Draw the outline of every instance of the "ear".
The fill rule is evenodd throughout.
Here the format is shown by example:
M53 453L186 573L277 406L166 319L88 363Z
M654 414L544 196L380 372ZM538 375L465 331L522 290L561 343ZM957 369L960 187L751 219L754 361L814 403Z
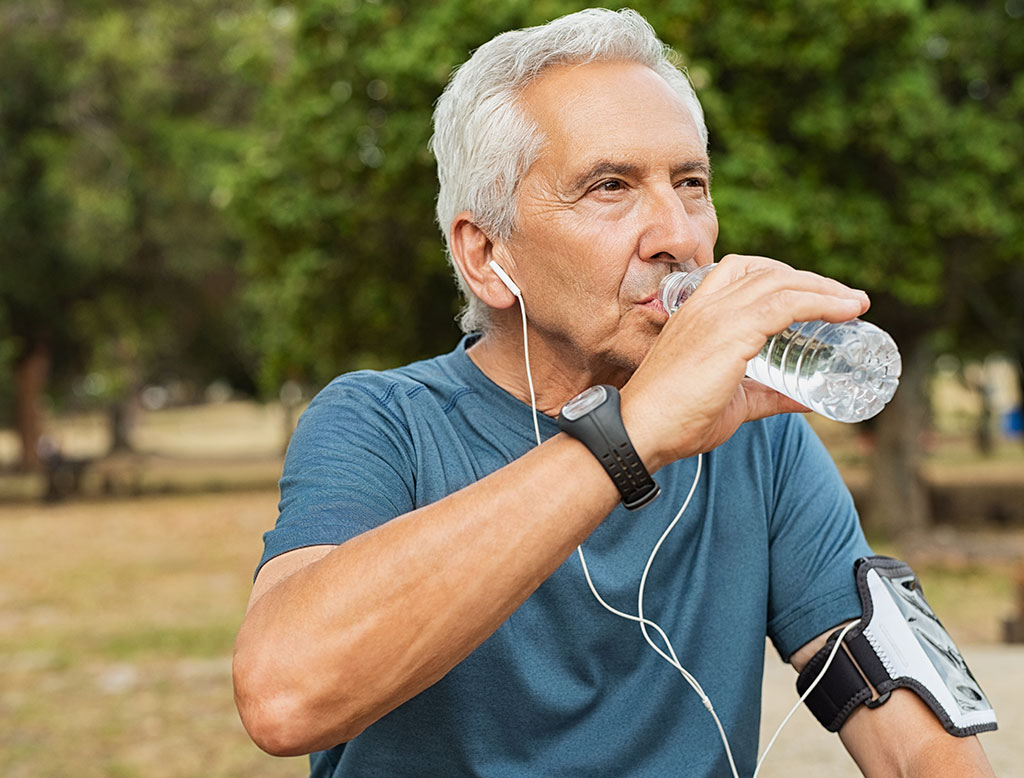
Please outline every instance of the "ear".
M489 265L490 260L496 260L507 270L514 265L506 254L473 220L473 216L468 210L460 213L453 219L450 236L450 248L453 259L462 276L473 293L490 307L497 309L505 309L515 305L516 298L498 277Z

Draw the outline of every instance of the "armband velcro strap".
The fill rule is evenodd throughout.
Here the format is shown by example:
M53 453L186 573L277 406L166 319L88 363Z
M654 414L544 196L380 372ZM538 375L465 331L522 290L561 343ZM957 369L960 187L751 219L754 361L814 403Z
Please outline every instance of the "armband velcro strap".
M830 731L837 732L850 714L858 705L872 699L874 693L842 646L836 654L828 671L804 702L821 724ZM823 649L815 654L798 676L797 689L801 696L821 671L837 640L840 629L831 635Z
M806 704L821 724L830 731L838 731L852 712L860 705L876 707L885 703L894 689L904 687L911 689L926 703L950 734L962 737L997 728L995 713L957 648L928 605L916 575L905 563L886 557L872 557L856 560L855 574L862 607L861 622L848 631L831 664L806 699ZM802 696L819 675L840 634L837 630L801 672L797 680L797 688Z

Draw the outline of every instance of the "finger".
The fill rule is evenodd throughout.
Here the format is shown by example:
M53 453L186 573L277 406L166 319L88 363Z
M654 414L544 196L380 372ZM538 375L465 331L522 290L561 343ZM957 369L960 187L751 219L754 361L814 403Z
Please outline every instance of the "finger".
M794 268L776 260L764 257L747 255L728 255L719 262L700 288L709 293L731 286L735 291L746 290L753 295L766 295L785 289L803 290L836 296L857 298L867 301L867 296L860 290L854 289L836 280L811 272Z
M862 293L855 296L837 296L825 293L786 289L765 297L755 304L759 310L765 328L764 335L769 336L786 328L795 322L821 319L832 322L848 321L864 313L869 307L867 296Z
M741 384L747 403L747 411L746 420L750 421L784 413L809 413L810 409L794 400L765 385L748 378L744 378Z
M871 306L867 294L816 274L790 269L760 269L749 273L727 283L710 284L716 275L713 271L681 311L690 306L689 314L697 315L697 309L705 306L726 314L723 318L730 324L745 328L753 327L758 335L768 336L785 329L794 322L819 319L832 322L847 321L864 313Z

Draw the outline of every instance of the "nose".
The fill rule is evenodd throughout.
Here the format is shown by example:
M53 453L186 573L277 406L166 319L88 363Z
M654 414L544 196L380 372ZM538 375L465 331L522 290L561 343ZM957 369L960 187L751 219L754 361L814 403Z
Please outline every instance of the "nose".
M706 238L699 226L699 217L689 212L686 204L675 187L668 183L649 189L640 206L640 237L638 249L640 258L646 261L678 264L687 262L706 263L699 260L710 251L701 251L703 242Z

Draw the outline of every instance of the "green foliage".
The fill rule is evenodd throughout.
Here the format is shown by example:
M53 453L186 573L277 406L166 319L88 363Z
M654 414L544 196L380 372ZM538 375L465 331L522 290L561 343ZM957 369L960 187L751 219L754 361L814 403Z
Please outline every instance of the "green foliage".
M9 6L0 17L0 262L0 338L5 339L7 353L22 352L26 341L38 331L51 341L59 334L52 331L51 321L67 302L66 289L81 282L76 269L68 267L68 249L61 230L70 205L65 194L48 178L50 151L61 135L59 104L67 88L60 78L65 49L51 37L53 23L41 9L38 18L24 6Z
M295 4L293 27L294 58L286 74L268 91L264 114L267 127L261 144L254 147L234 193L233 208L246 227L251 282L248 291L256 338L265 357L263 380L270 391L285 377L322 383L347 368L392 364L450 349L458 335L454 320L459 304L433 215L437 172L428 150L432 108L452 69L467 58L471 50L502 30L543 21L551 14L564 12L565 4L513 2L490 6L464 0L432 4L394 2L380 3L309 0Z
M251 383L230 302L237 287L238 238L227 228L218 206L218 184L239 162L249 131L251 108L276 52L260 5L222 0L175 4L155 1L68 3L9 2L0 16L0 193L0 307L9 329L14 360L38 343L53 352L58 389L86 372L100 378L89 385L106 387L98 399L117 402L145 382L171 376L206 381L223 375L244 386Z
M949 340L972 357L994 347L1015 356L1024 367L1024 223L1020 216L1024 206L1024 179L1020 174L1024 152L1024 3L1013 0L1003 3L937 2L928 20L929 52L944 94L951 107L950 118L960 141L946 160L954 184L945 190L951 202L949 226L948 305L951 323Z
M289 377L319 384L350 367L392 364L448 349L455 340L458 302L433 214L437 180L428 148L432 107L453 68L498 31L545 21L586 5L568 0L515 0L489 5L470 0L300 0L291 4L226 0L110 2L106 0L8 0L0 11L0 356L7 365L40 338L50 345L64 381L89 372L102 374L112 396L160 376L226 377L244 385L257 369L268 393ZM644 0L635 6L683 56L708 115L723 252L768 254L869 289L881 324L917 330L940 325L986 349L1008 331L1024 332L1024 272L1020 258L1024 196L1024 11L1019 0L1001 3L907 0L779 0L769 6L749 0Z

